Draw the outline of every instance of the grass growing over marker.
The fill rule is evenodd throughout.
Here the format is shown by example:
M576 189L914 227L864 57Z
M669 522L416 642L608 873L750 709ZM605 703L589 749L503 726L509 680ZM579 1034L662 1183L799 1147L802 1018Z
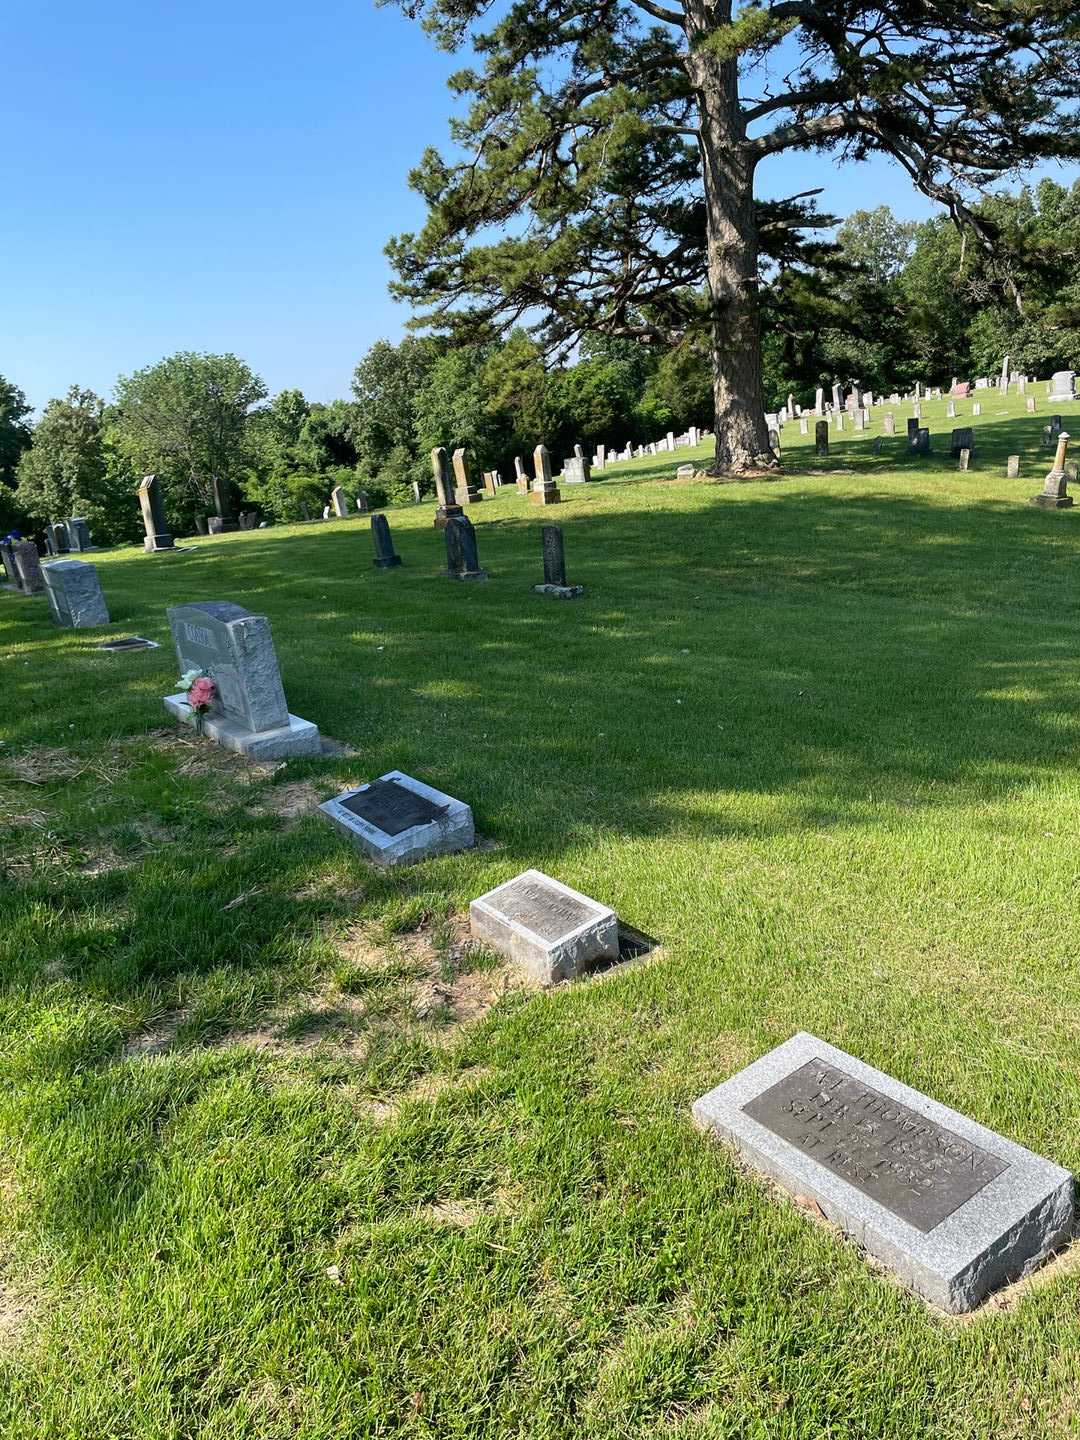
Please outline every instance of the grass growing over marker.
M919 461L895 440L833 433L827 462L787 425L784 480L732 486L671 483L685 451L619 466L542 512L508 489L474 509L487 586L444 582L430 505L389 512L403 568L377 571L364 519L204 539L174 557L102 551L97 563L118 634L147 634L163 649L108 656L94 634L54 631L44 601L0 594L0 1197L0 1435L202 1439L765 1437L1069 1436L1080 1432L1080 1276L1070 1258L964 1323L938 1318L690 1128L690 1100L797 1029L806 1028L1068 1167L1080 1169L1080 846L1080 513L1030 510L1050 458L1038 445L1045 417L985 391L981 418L924 405L938 453ZM175 678L165 605L221 597L270 615L290 707L342 742L344 754L255 770L168 728L160 700ZM467 900L532 864L550 871L663 943L649 960L543 995L461 942ZM309 813L317 798L397 766L471 802L485 845L393 875L375 873ZM574 604L538 598L540 523L564 524L570 580L588 587ZM976 426L977 467L958 474L946 454L952 424ZM1024 456L1024 479L1004 479L1007 454Z

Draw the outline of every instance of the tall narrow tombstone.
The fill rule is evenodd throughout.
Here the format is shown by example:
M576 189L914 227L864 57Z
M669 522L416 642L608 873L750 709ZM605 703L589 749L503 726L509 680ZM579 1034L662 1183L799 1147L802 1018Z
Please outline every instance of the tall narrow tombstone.
M584 587L580 585L568 585L566 581L565 560L562 527L553 524L542 526L542 546L544 573L544 582L534 587L537 593L564 599L575 598L581 595Z
M866 424L864 411L860 408L856 408L853 413L854 429L860 432L865 430Z
M66 528L69 551L76 553L85 553L96 549L92 542L91 534L86 519L81 517L71 517L66 522Z
M71 559L61 559L45 565L42 569L46 592L54 622L64 628L89 628L109 625L110 619L96 567L90 563Z
M768 442L770 447L778 458L781 453L781 446L780 433L778 429L772 428L768 430Z
M347 518L349 514L349 502L346 490L343 486L336 486L331 493L331 502L335 516L339 518Z
M167 612L181 673L197 670L213 679L217 694L197 727L214 741L257 761L321 753L321 738L316 725L289 713L277 663L269 620L228 601L209 601L169 608ZM179 721L195 727L197 723L183 691L164 698L165 708Z
M460 507L480 502L484 498L471 477L466 447L459 447L454 452L452 460L454 476L454 499Z
M174 538L167 527L161 483L157 474L145 475L139 486L139 498L145 532L144 548L148 553L175 548Z
M834 416L836 423L837 432L842 432L844 429L844 413L843 409L839 409L834 412Z
M205 536L209 534L208 517L201 515L196 515L195 520L196 532L200 535ZM301 505L302 514L305 520L309 520L310 516L306 506Z
M895 417L893 412L886 412L883 418L884 435L892 437L895 433Z
M1032 396L1028 396L1026 399L1026 413L1032 414L1036 413L1036 397Z
M13 544L9 541L0 539L0 563L2 563L6 580L6 588L21 590L21 584L19 574L16 565L13 550Z
M981 404L978 402L974 402L972 406L972 416L977 417L981 416Z
M959 471L969 471L971 460L971 450L965 447L960 449L958 456L958 462L957 467Z
M841 407L841 393L840 386L834 382L831 388L831 397L833 410L838 411Z
M479 567L475 530L469 518L463 514L449 518L444 530L447 564L443 574L446 578L462 581L480 581L488 579L487 572Z
M1057 448L1052 468L1045 478L1043 491L1030 499L1029 503L1035 507L1056 509L1071 508L1074 504L1074 499L1067 494L1067 481L1066 456L1070 437L1067 432L1062 431L1057 437Z
M946 418L956 418L956 409L954 401L950 399L947 403L946 412Z
M440 446L431 450L431 462L438 504L434 521L435 528L444 529L448 519L462 515L462 506L456 502L449 464L445 448Z
M415 504L422 504L422 488L419 482L415 481L411 483L411 492Z
M819 417L823 414L824 402L824 392L822 387L817 387L815 393L814 416Z
M1020 455L1009 455L1007 463L1007 478L1014 479L1019 478L1020 470Z
M68 553L69 548L67 526L62 523L53 523L46 528L51 531L56 554L61 555Z
M1074 1179L1067 1171L804 1031L792 1037L698 1099L692 1108L696 1125L733 1145L749 1165L792 1193L809 1199L834 1226L851 1235L905 1284L948 1313L967 1313L999 1285L1028 1274L1068 1240L1075 1218Z
M521 494L527 494L529 490L529 478L524 466L521 456L514 456L515 481L517 490Z
M809 426L808 419L805 415L799 417L800 435L808 435L809 431Z
M22 594L28 596L41 593L45 587L37 546L31 540L15 541L11 548L17 580Z
M543 505L553 504L561 502L561 495L552 478L550 459L546 446L542 444L534 448L534 466L535 478L530 498L532 503Z
M232 495L232 488L228 478L215 475L212 480L212 487L215 511L215 516L210 518L209 533L220 533L234 531L237 527L235 519Z
M819 419L815 425L815 447L816 455L820 457L827 457L829 452L829 428L827 419Z
M44 533L47 552L50 557L56 557L59 553L56 546L53 532L53 528L50 524L46 524L44 528Z
M401 558L395 551L388 521L384 515L376 514L371 519L371 532L375 553L372 564L379 568L392 568L401 564Z
M913 449L916 447L919 428L919 421L918 417L912 417L907 419L907 434L909 447Z
M606 449L605 445L601 444L597 446L596 459L596 468L603 471L606 461Z
M669 431L666 435L666 444L668 452L673 452L675 448L674 437L674 432Z

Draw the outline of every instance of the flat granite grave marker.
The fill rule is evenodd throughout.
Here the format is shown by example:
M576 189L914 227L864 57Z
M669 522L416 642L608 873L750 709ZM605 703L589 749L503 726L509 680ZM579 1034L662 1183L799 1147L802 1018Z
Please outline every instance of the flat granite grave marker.
M734 1144L746 1161L794 1194L814 1200L827 1218L885 1264L904 1283L947 1312L963 1313L974 1308L994 1287L1027 1274L1070 1237L1075 1206L1072 1174L810 1034L800 1032L700 1098L692 1109L697 1124Z
M348 790L318 806L320 814L375 863L385 867L416 862L437 855L447 854L471 847L476 842L473 817L470 806L395 769L365 785Z
M100 643L96 648L108 652L123 652L135 650L160 648L159 642L143 637L136 636L132 637L124 637Z
M55 624L65 628L89 628L109 625L110 619L96 567L90 563L69 559L59 559L42 567L47 597Z
M573 977L590 961L619 958L618 918L613 910L534 869L529 869L470 903L470 927L473 935L526 969L545 985Z
M224 746L257 761L320 753L321 743L318 727L288 712L268 620L228 601L210 601L168 608L167 613L181 671L202 670L214 680L218 692L211 708L201 719L202 732ZM176 718L193 727L196 722L183 692L164 697L165 708Z

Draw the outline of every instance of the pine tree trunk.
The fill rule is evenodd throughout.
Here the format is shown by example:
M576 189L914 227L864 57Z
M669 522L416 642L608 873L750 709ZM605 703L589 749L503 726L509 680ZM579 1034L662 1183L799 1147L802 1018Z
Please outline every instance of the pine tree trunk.
M707 227L707 279L711 310L711 351L715 408L716 472L733 473L776 468L777 458L770 448L763 401L758 283L758 242L753 194L755 161L748 151L739 102L737 64L692 47L687 63L698 101L700 149L702 159ZM687 6L690 36L705 34L730 17L730 7L691 3Z

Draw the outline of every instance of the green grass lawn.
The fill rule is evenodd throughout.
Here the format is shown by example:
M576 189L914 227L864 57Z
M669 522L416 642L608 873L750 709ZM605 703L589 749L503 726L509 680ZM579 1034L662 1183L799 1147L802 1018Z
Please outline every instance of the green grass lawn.
M828 462L788 425L784 480L733 485L670 482L686 452L620 466L541 511L508 488L473 511L488 585L446 582L430 505L388 512L404 567L374 570L365 519L230 535L172 556L102 551L97 563L118 633L158 638L162 649L112 656L94 648L104 633L54 631L44 601L0 593L0 1214L0 1435L69 1440L341 1440L345 1437L564 1440L1059 1436L1080 1435L1080 1267L1066 1256L965 1321L939 1317L691 1127L691 1100L798 1029L807 1029L1069 1168L1080 1169L1080 512L1028 508L1050 461L1038 443L1046 417L985 393L972 472L949 462L944 403L925 405L937 453L911 459L903 441L836 433ZM254 770L169 725L160 702L176 679L164 608L195 599L230 599L270 616L290 707L341 743L342 754ZM532 864L596 897L660 943L648 958L543 994L462 941L468 900ZM483 840L478 849L387 876L372 871L311 813L319 798L397 766L471 803ZM541 523L563 523L570 579L587 587L573 604L539 598ZM1004 479L1007 454L1022 454L1024 479Z

